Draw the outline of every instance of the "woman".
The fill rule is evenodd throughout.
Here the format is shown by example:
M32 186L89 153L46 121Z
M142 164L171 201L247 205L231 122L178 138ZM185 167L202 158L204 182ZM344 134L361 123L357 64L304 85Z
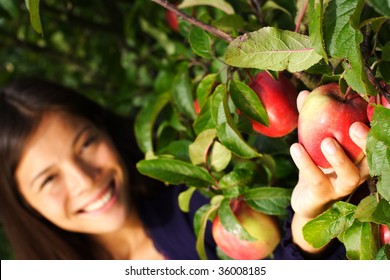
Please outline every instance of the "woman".
M193 197L189 213L181 212L177 204L177 196L185 187L165 187L161 184L138 174L134 165L143 156L135 150L134 138L131 134L131 123L114 115L73 91L51 83L29 79L15 82L0 91L0 196L2 200L0 204L1 221L11 241L16 257L23 259L198 259L192 227L194 212L208 200L198 193ZM355 189L366 178L367 168L363 161L360 169L348 160L340 147L333 140L334 148L329 158L336 173L325 174L315 166L302 147L297 144L292 146L292 155L301 172L299 182L293 196L293 207L296 212L290 229L290 221L286 221L286 235L274 253L276 259L302 259L307 257L342 258L345 253L341 244L329 251L313 249L302 239L301 230L304 223ZM206 251L210 259L216 259L215 244L208 228L205 238ZM359 130L361 138L354 138L361 147L365 144L368 128L359 123L351 127L351 133ZM344 189L338 190L340 184Z

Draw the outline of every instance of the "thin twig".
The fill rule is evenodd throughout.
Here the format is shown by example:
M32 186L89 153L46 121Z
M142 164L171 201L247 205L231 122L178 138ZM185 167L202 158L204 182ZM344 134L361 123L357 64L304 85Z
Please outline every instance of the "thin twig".
M166 0L150 0L153 2L171 11L184 20L216 36L217 37L222 39L230 43L233 39L230 35L226 33L221 30L216 28L201 21L193 17L188 15L181 11L174 5L170 3Z

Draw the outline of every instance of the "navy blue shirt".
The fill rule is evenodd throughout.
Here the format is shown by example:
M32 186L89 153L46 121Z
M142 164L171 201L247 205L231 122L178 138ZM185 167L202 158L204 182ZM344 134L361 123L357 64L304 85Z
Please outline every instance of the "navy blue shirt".
M194 260L199 258L196 248L196 238L193 228L193 220L196 210L203 205L209 202L207 198L196 191L191 200L189 213L185 213L181 211L178 205L178 196L181 191L185 190L185 186L169 186L159 191L157 195L137 201L138 210L149 235L153 241L156 248L161 253L168 259L175 260ZM302 260L306 258L292 241L291 234L291 226L292 210L289 209L290 214L289 219L285 222L283 230L284 236L273 254L273 259L286 260ZM218 259L216 252L216 246L211 233L211 225L210 221L206 229L205 240L205 248L209 259ZM337 242L326 254L321 256L322 259L345 259L345 250L343 245Z

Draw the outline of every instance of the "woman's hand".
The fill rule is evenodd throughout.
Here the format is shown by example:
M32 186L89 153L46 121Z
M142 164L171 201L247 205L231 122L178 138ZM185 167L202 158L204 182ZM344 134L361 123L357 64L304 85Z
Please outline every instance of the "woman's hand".
M332 138L325 138L321 144L321 149L332 168L324 170L317 166L312 160L302 145L296 143L292 145L290 149L291 155L295 163L299 170L299 180L292 194L291 203L292 207L295 212L292 224L293 236L294 242L304 250L310 253L315 253L320 250L311 247L303 238L302 233L302 228L306 223L326 210L334 203L344 198L349 195L362 183L366 180L369 174L368 166L366 156L357 164L353 163L336 140ZM356 122L351 125L349 130L350 136L355 143L365 152L365 148L369 129L364 123ZM299 94L297 102L299 111L301 109L304 99L309 92L304 91Z

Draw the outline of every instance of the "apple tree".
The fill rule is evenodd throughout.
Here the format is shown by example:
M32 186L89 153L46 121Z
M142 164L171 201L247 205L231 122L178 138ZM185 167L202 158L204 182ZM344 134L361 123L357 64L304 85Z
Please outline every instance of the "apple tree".
M279 82L282 75L287 77L296 90L313 90L321 85L336 82L344 94L357 94L370 104L371 127L366 152L371 176L363 186L369 192L357 201L347 197L304 226L303 232L306 240L315 247L322 247L336 237L345 245L348 259L390 259L390 245L380 243L379 226L390 225L390 113L388 104L390 100L390 3L385 0L239 0L235 1L223 0L208 1L198 0L166 1L165 0L137 1L133 6L140 14L128 12L122 23L128 21L123 30L126 38L121 37L118 52L113 51L113 58L120 50L120 79L110 78L116 86L122 81L129 86L121 89L123 93L106 101L115 109L135 114L135 133L139 147L146 157L136 165L139 171L172 187L184 183L190 188L179 196L179 206L186 212L192 195L196 189L210 198L210 203L198 209L194 221L198 252L201 258L207 258L202 244L206 225L218 218L228 233L235 232L240 240L251 241L255 239L235 216L231 206L236 200L245 201L252 209L277 219L280 224L285 220L292 190L297 181L297 171L289 154L289 146L298 140L297 129L274 138L254 130L253 121L271 128L271 108L287 101L288 91L269 103L262 101L257 92L250 84L259 73L266 73ZM45 22L41 1L26 0L31 23L39 38L45 38L50 21ZM116 8L104 6L114 13L128 8L125 3L115 1ZM10 1L2 1L2 9L15 14ZM126 97L126 90L132 91L137 98ZM130 89L140 85L141 95ZM149 75L148 83L143 81L142 73ZM136 37L146 35L146 43ZM129 102L129 106L113 106ZM229 258L221 251L220 258ZM103 97L94 96L98 101ZM281 111L278 116L284 118Z

